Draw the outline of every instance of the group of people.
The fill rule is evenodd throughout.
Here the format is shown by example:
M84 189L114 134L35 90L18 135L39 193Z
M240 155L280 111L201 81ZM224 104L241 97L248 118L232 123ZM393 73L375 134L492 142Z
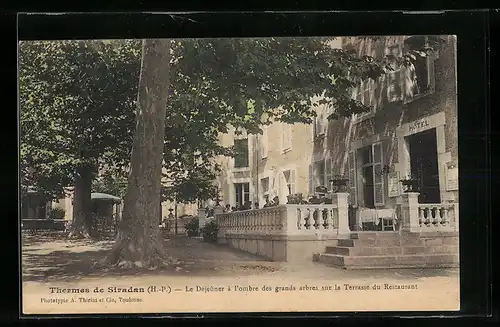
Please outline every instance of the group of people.
M223 212L232 212L248 210L259 209L260 207L259 203L257 202L253 203L249 201L248 201L241 205L237 204L236 206L232 206L228 204L227 203L223 209ZM268 197L267 199L266 197L266 202L263 207L265 208L279 205L279 197L275 196L271 202Z

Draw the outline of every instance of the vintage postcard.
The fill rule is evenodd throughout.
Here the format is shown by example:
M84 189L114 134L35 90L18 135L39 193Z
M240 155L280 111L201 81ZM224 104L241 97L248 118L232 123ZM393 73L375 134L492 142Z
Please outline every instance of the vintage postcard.
M456 39L453 35L384 35L376 36L296 37L185 39L19 41L19 95L21 180L22 314L61 314L243 312L459 311L459 212Z

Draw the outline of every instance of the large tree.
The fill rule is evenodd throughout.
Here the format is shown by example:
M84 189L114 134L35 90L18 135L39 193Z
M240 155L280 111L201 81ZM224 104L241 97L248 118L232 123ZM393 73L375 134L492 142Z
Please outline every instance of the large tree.
M50 198L58 198L64 195L63 187L74 186L73 217L71 236L82 237L89 236L90 218L90 196L92 181L100 169L119 169L128 163L132 138L140 52L139 41L121 40L123 41L32 41L20 43L19 54L20 126L21 166L22 185L35 187L38 192Z
M185 194L196 196L196 192L189 186L200 182L199 169L218 154L230 154L230 150L217 145L219 133L227 132L230 126L245 128L250 133L259 133L261 125L276 120L288 123L310 122L315 114L312 98L322 96L342 114L366 110L362 104L352 101L348 95L354 77L379 76L383 71L383 66L376 62L358 58L328 45L328 39L290 38L270 39L224 39L169 41L165 40L143 40L143 53L134 141L128 185L120 230L112 254L109 258L111 263L127 266L156 266L162 263L166 257L158 237L158 228L162 162L168 173L183 181ZM174 185L177 193L183 190L181 185Z
M120 228L110 261L119 265L156 266L164 261L165 257L159 237L158 223L160 214L161 184L165 121L169 82L170 64L170 40L144 40L142 50L142 57L136 118L136 125L132 150L127 190L124 201L124 205Z

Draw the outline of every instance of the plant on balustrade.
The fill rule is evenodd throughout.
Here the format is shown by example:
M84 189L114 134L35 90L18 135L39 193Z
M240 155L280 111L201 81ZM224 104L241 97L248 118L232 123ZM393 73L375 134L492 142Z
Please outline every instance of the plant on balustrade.
M309 203L307 201L303 199L303 194L301 193L297 193L295 194L291 194L287 196L287 204L305 204Z
M341 175L337 175L330 181L332 184L332 192L335 193L344 193L348 192L348 183L349 181L345 176Z
M408 193L413 192L419 192L419 187L420 181L417 177L413 175L409 175L404 179L400 180L400 181L405 188L404 192Z
M317 195L312 195L309 199L308 203L313 204L332 204L332 199L327 197L323 196L318 197Z

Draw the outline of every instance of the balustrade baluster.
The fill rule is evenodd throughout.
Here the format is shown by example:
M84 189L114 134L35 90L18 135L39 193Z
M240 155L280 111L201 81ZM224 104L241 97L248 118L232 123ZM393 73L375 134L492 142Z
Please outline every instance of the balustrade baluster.
M432 214L430 206L425 208L426 212L426 216L425 223L426 227L430 227L430 225L432 222L431 217L432 219Z
M443 207L442 210L442 216L441 225L444 226L448 226L450 225L449 216L449 212L450 208L448 207Z
M319 210L318 218L317 222L316 227L317 230L321 230L325 229L324 224L325 224L327 209L322 208L320 209Z
M338 231L339 225L339 221L340 217L339 216L339 212L338 208L335 208L332 212L333 223L332 225L333 229L337 229Z
M327 208L326 210L325 208L323 212L322 229L327 230L331 229L331 217L330 219L331 213L331 208Z
M441 227L441 223L442 217L441 218L442 211L440 206L437 206L433 208L434 214L434 227L437 228Z

